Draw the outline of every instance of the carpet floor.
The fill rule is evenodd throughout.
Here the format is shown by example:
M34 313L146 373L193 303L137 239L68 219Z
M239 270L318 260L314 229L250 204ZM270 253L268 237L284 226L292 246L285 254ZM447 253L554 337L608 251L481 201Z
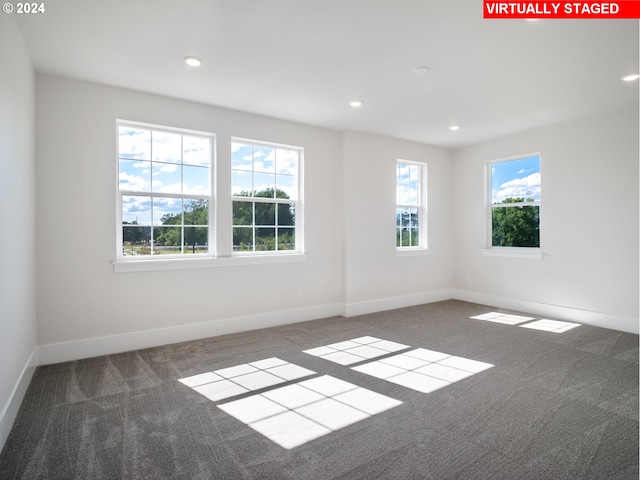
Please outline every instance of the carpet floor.
M38 367L0 457L1 479L154 479L305 479L478 479L487 480L638 479L638 335L589 326L549 322L535 316L454 300L347 318L337 317L52 365Z

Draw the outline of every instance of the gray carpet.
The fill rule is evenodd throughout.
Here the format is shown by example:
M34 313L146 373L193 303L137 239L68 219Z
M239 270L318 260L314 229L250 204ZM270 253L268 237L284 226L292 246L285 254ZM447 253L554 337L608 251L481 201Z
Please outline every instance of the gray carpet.
M638 479L638 336L584 325L560 334L468 318L497 309L454 300L355 317L327 319L48 366L38 367L0 459L0 479L279 479L509 479ZM287 450L217 407L228 400L213 402L177 379L272 357L318 372L316 376L329 375L403 402L399 405L291 449ZM493 364L493 367L426 394L354 370L302 351L363 336L369 336Z

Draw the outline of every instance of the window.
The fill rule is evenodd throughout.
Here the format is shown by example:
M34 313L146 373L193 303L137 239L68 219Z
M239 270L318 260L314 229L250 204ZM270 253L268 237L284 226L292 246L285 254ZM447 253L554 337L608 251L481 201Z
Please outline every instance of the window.
M398 249L415 248L426 248L426 206L425 183L426 165L407 161L397 161L396 166L396 245Z
M118 259L195 255L214 255L210 248L213 233L210 228L212 203L211 186L213 135L209 134L130 123L118 123L118 166L119 170L118 209L119 236L118 241Z
M490 162L488 163L490 216L489 221L491 247L515 247L540 248L540 215L541 183L540 154L526 156Z
M301 224L302 214L300 176L301 172L302 148L261 143L234 138L232 142L232 166L233 253L238 254L244 253L302 251L302 239Z

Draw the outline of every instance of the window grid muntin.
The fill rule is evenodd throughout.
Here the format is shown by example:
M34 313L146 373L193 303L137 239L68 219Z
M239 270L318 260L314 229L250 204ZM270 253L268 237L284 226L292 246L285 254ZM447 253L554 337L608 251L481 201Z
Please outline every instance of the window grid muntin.
M130 229L132 224L125 225L123 203L124 197L140 197L149 199L151 220L149 225L136 225L136 227L149 228L149 254L135 254L136 259L143 258L183 258L188 249L195 249L195 245L188 244L184 233L190 229L207 228L205 248L205 252L199 253L191 253L190 256L214 256L213 242L214 236L213 227L214 198L212 192L213 187L214 145L215 136L209 133L126 121L116 121L118 165L118 206L117 219L119 226L117 230L117 257L122 260L126 259L124 235L125 228ZM130 189L122 188L121 175L121 167L122 161L145 162L150 168L150 180L148 189ZM148 143L149 153L145 158L138 158L121 154L121 132L123 128L149 132L149 139ZM180 193L171 192L153 191L153 165L178 165L180 172ZM154 159L154 132L180 136L180 160L166 161ZM180 219L180 224L154 224L154 201L160 198L172 198L181 200ZM174 254L163 254L155 253L157 245L155 235L156 228L161 229L180 228L180 253ZM206 194L184 193L185 184L184 171L185 166L191 168L200 168L208 170ZM206 225L185 225L185 204L186 200L207 200L207 216ZM185 137L202 140L207 148L206 166L185 161Z

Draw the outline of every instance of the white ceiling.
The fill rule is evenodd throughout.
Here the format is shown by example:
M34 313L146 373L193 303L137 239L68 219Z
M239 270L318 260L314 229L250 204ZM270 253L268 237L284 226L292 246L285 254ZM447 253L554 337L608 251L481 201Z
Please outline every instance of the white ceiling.
M45 2L46 13L16 16L37 71L176 97L335 129L368 132L455 148L554 122L639 106L638 82L628 83L619 80L625 74L638 71L639 47L638 20L551 20L531 22L519 20L482 20L482 0L57 0ZM205 63L198 69L184 65L183 58L189 55L201 57ZM415 75L414 68L429 65L429 75ZM353 98L365 103L358 110L348 106ZM456 133L447 129L452 123L462 126Z

